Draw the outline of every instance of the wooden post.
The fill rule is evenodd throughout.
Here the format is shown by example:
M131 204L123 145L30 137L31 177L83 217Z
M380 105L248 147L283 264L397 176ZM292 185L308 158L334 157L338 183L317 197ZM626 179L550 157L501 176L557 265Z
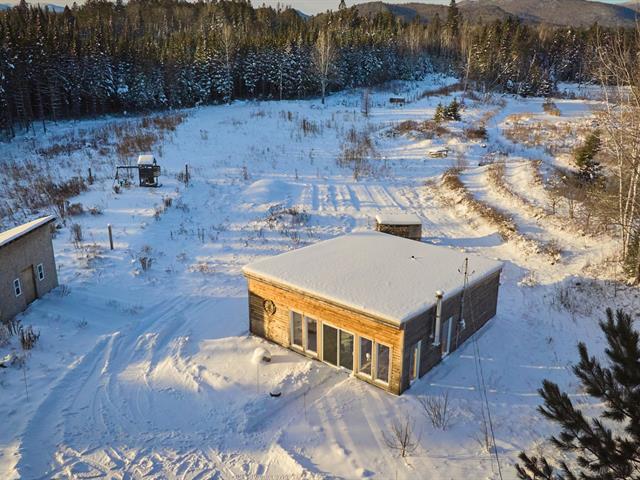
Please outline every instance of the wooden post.
M90 167L88 169L88 182L91 186L93 184L93 180L92 171Z
M108 224L108 231L110 247L110 250L114 250L112 228L111 224Z
M185 185L188 185L189 181L189 168L188 164L185 164Z

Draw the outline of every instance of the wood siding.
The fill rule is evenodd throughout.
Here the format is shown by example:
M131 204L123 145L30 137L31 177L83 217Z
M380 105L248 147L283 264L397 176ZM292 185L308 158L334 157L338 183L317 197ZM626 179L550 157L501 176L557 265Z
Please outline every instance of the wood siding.
M386 386L361 376L359 378L399 395L410 386L409 378L411 347L422 339L422 345L419 366L420 378L442 359L442 346L434 347L432 337L435 325L435 306L399 327L379 319L284 286L277 285L254 277L248 277L250 332L290 349L290 312L295 311L319 321L317 335L321 336L321 323L325 322L351 333L391 347L390 383ZM459 315L462 293L444 299L442 307L442 324L452 317L451 343L449 353L453 352L466 340L496 314L500 274L498 272L469 286L466 293L464 310L465 328L460 328ZM268 299L275 304L276 310L274 314L268 314L264 306ZM443 329L441 339L449 333ZM319 337L318 351L322 344ZM355 350L357 359L358 350L356 345Z
M290 337L290 312L295 311L315 319L320 323L325 322L353 334L367 338L391 348L390 380L388 386L360 376L358 377L393 393L400 394L403 363L404 332L400 328L353 310L348 309L310 295L248 276L250 332L287 348L291 348ZM271 316L265 311L264 304L265 300L271 300L276 305L276 312ZM318 341L318 351L322 342ZM357 357L357 344L354 349ZM322 329L319 324L318 331Z
M380 223L376 223L376 230L380 232L390 234L396 236L410 239L420 241L422 237L422 224L408 225L395 225Z
M463 316L466 328L462 329L459 322L461 293L443 300L441 323L443 327L441 334L441 341L449 333L443 330L446 319L453 318L450 353L454 351L496 314L499 287L500 283L500 271L469 286L466 293ZM433 333L435 329L436 306L426 312L412 319L405 324L405 333L404 362L408 366L411 347L422 339L422 344L419 376L424 375L442 360L442 346L433 346ZM410 386L408 368L402 376L402 391Z

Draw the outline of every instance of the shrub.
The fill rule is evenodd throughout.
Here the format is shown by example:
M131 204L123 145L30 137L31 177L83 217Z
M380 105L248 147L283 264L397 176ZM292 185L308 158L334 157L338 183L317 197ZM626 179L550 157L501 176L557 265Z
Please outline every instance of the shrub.
M0 347L5 347L3 346L9 345L8 344L10 340L11 334L8 329L5 325L0 324Z
M2 326L8 331L9 335L13 336L18 334L20 330L20 320L14 317L14 318L7 320L3 321Z
M547 99L543 104L543 108L544 112L550 115L557 116L561 116L561 112L560 110L554 102L549 99Z
M438 396L420 397L418 399L424 414L430 421L433 427L444 431L448 428L450 421L449 398L448 391L443 394Z
M77 248L83 240L83 234L81 224L73 223L70 228L72 241L76 247Z
M320 131L318 124L305 118L304 117L300 123L299 127L305 136L313 135L317 135Z
M475 127L471 127L464 130L465 136L470 140L487 140L487 128L483 125Z
M72 203L67 205L66 210L66 214L70 216L75 216L80 215L84 213L84 208L82 204L83 203Z
M152 250L150 246L146 245L142 247L142 248L138 256L138 262L143 272L147 272L151 267L153 262L153 258L151 256L151 252Z
M40 332L35 331L32 326L29 326L25 328L20 327L20 342L23 350L31 350L36 344L40 337Z

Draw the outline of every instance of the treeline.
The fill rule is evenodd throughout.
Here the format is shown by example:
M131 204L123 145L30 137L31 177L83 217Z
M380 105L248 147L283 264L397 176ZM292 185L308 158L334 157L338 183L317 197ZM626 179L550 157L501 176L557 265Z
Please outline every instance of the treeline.
M418 79L431 69L447 70L479 84L479 88L507 90L524 94L549 94L559 80L582 80L590 77L589 52L598 36L596 28L584 30L526 26L514 19L481 26L464 22L453 1L446 19L435 18L429 23L404 24L388 13L365 18L343 5L337 11L305 19L293 9L254 8L248 0L214 0L194 3L178 0L132 0L127 3L96 0L56 13L40 7L28 6L24 1L18 6L0 13L0 130L11 137L18 128L28 128L33 122L116 112L140 111L230 101L235 98L302 98L333 90L377 84L394 79Z

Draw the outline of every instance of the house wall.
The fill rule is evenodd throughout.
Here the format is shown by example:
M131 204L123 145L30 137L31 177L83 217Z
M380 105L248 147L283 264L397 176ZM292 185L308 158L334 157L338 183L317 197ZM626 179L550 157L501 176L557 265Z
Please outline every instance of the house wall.
M41 227L31 231L14 241L0 248L0 321L7 321L28 307L25 293L17 298L14 293L13 281L18 278L23 270L30 267L32 269L36 292L36 297L40 297L58 285L58 280L51 237L51 224L47 224ZM41 282L38 278L36 268L39 263L43 264L45 276Z
M448 332L444 331L444 323L449 318L453 318L450 353L454 351L475 332L481 328L487 321L495 316L497 308L497 304L500 281L500 271L469 286L466 293L463 316L465 320L465 328L461 329L459 321L460 305L462 293L443 300L441 322L443 326L440 339L444 339ZM405 325L405 341L403 363L408 366L410 362L410 355L411 349L420 339L422 342L419 377L426 373L442 360L442 340L440 346L433 346L436 311L435 306L426 312L408 321ZM401 380L401 391L410 387L409 368L405 368Z
M422 225L418 224L414 225L396 225L384 224L376 223L376 230L380 232L414 240L421 240L422 236Z
M357 312L282 286L272 284L257 278L248 277L250 330L254 334L267 339L287 348L291 348L290 335L290 314L292 310L318 320L319 338L322 330L320 323L325 322L356 335L362 336L390 347L391 351L390 381L388 385L360 376L363 380L396 394L400 394L403 365L404 332L400 327L380 322L382 321ZM265 311L264 304L265 300L273 300L277 311L271 316ZM356 360L358 357L358 342L356 338L355 344ZM322 342L318 339L318 351ZM357 370L357 361L353 367Z

